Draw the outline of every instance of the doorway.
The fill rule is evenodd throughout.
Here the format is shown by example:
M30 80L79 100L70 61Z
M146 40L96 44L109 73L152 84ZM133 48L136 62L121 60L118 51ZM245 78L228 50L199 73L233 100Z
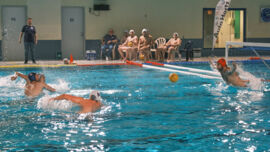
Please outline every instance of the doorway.
M245 9L229 9L226 15L222 26L219 33L217 40L215 44L215 48L225 48L226 43L227 41L240 42L244 42L245 40ZM212 48L213 34L213 29L215 13L215 9L204 9L203 12L203 30L204 48Z
M85 39L84 34L84 9L80 7L63 7L62 10L62 56L65 58L69 58L71 53L72 54L74 59L84 59L84 43Z
M22 29L22 28L26 23L26 8L24 7L5 6L3 7L2 8L2 44L2 60L7 61L13 61L24 60L24 47L23 43L19 44L18 39L19 41L19 35Z

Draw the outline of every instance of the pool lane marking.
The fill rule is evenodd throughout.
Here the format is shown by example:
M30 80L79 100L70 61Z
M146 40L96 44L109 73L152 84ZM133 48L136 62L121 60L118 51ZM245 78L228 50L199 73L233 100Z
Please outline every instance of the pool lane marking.
M182 74L191 75L198 76L203 78L216 79L221 79L221 77L211 76L203 74L196 73L184 71L171 69L167 68L165 68L154 66L143 64L138 63L130 61L127 60L127 62L126 60L127 64L138 66L148 68L161 70L165 71L174 72ZM155 65L157 65L156 62ZM160 64L159 62L158 64Z
M203 78L214 79L221 79L221 77L212 76L198 73L189 72L185 71L177 70L166 68L159 67L155 66L147 65L143 64L143 67L148 68L161 70L165 71L174 72L187 75L191 75L198 76Z
M194 72L198 72L211 74L216 76L220 76L220 73L208 70L197 69L195 68L190 68L181 66L177 66L168 64L164 64L155 62L153 62L147 61L149 62L145 62L153 65L155 65L167 67L179 69L183 69L188 70Z
M136 66L143 67L143 64L138 63L127 60L126 59L126 63L130 65L135 65Z
M73 67L77 65L3 65L1 66L0 67L1 68L21 68L36 67Z

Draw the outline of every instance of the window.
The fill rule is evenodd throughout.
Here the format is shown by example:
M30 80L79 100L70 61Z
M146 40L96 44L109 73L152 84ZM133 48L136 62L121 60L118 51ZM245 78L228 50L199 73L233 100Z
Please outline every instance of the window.
M229 10L226 15L222 26L219 33L215 46L215 48L225 48L226 42L227 41L239 42L243 42L244 40L244 11L243 9L241 10ZM203 14L203 22L204 26L203 30L204 40L204 48L212 48L213 34L213 29L215 10L213 9L204 9Z

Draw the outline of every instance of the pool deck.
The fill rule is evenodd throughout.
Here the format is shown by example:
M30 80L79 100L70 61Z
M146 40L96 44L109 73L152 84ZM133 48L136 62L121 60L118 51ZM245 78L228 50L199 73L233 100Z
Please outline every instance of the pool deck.
M62 60L39 60L41 61L37 61L37 64L33 64L30 60L27 65L26 63L25 65L23 61L0 61L0 68L15 68L34 67L55 67L74 66L89 66L108 65L124 65L125 63L124 61L116 60L111 61L99 60L90 60L92 61L86 60L75 60L74 63L76 64L64 64ZM174 62L172 63L183 64L192 64L192 63L196 64L205 63L209 61L210 60L206 57L202 57L200 58L194 58L194 60L193 61L185 62L187 61L183 58L182 57L182 61ZM229 61L251 61L260 62L260 60L250 60L249 57L229 57ZM264 60L270 60L270 56L266 56L268 57L263 57ZM216 60L219 58L215 58Z

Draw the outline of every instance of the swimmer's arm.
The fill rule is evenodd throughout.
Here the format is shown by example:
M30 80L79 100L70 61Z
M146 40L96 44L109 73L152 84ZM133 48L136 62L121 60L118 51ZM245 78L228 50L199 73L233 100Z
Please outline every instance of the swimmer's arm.
M126 46L127 46L128 42L128 40L127 40L121 45Z
M209 60L210 65L214 68L216 69L216 66L211 58L208 58Z
M228 74L232 74L236 71L237 65L234 61L232 64L233 66L231 70L230 69L230 73L229 71Z
M43 85L45 86L43 87L50 91L55 92L57 90L53 88L45 83Z
M18 76L24 79L29 83L30 83L30 80L29 80L27 75L22 74L18 72L15 72L15 74L14 78L11 79L15 80L17 77Z
M137 38L133 41L134 45L138 45L138 38Z
M138 49L139 51L142 46L142 38L140 36L138 44Z
M171 42L171 38L165 45L166 46L170 46Z
M85 98L79 97L78 97L66 94L62 94L62 95L56 97L51 100L68 100L74 103L81 104L84 99Z

